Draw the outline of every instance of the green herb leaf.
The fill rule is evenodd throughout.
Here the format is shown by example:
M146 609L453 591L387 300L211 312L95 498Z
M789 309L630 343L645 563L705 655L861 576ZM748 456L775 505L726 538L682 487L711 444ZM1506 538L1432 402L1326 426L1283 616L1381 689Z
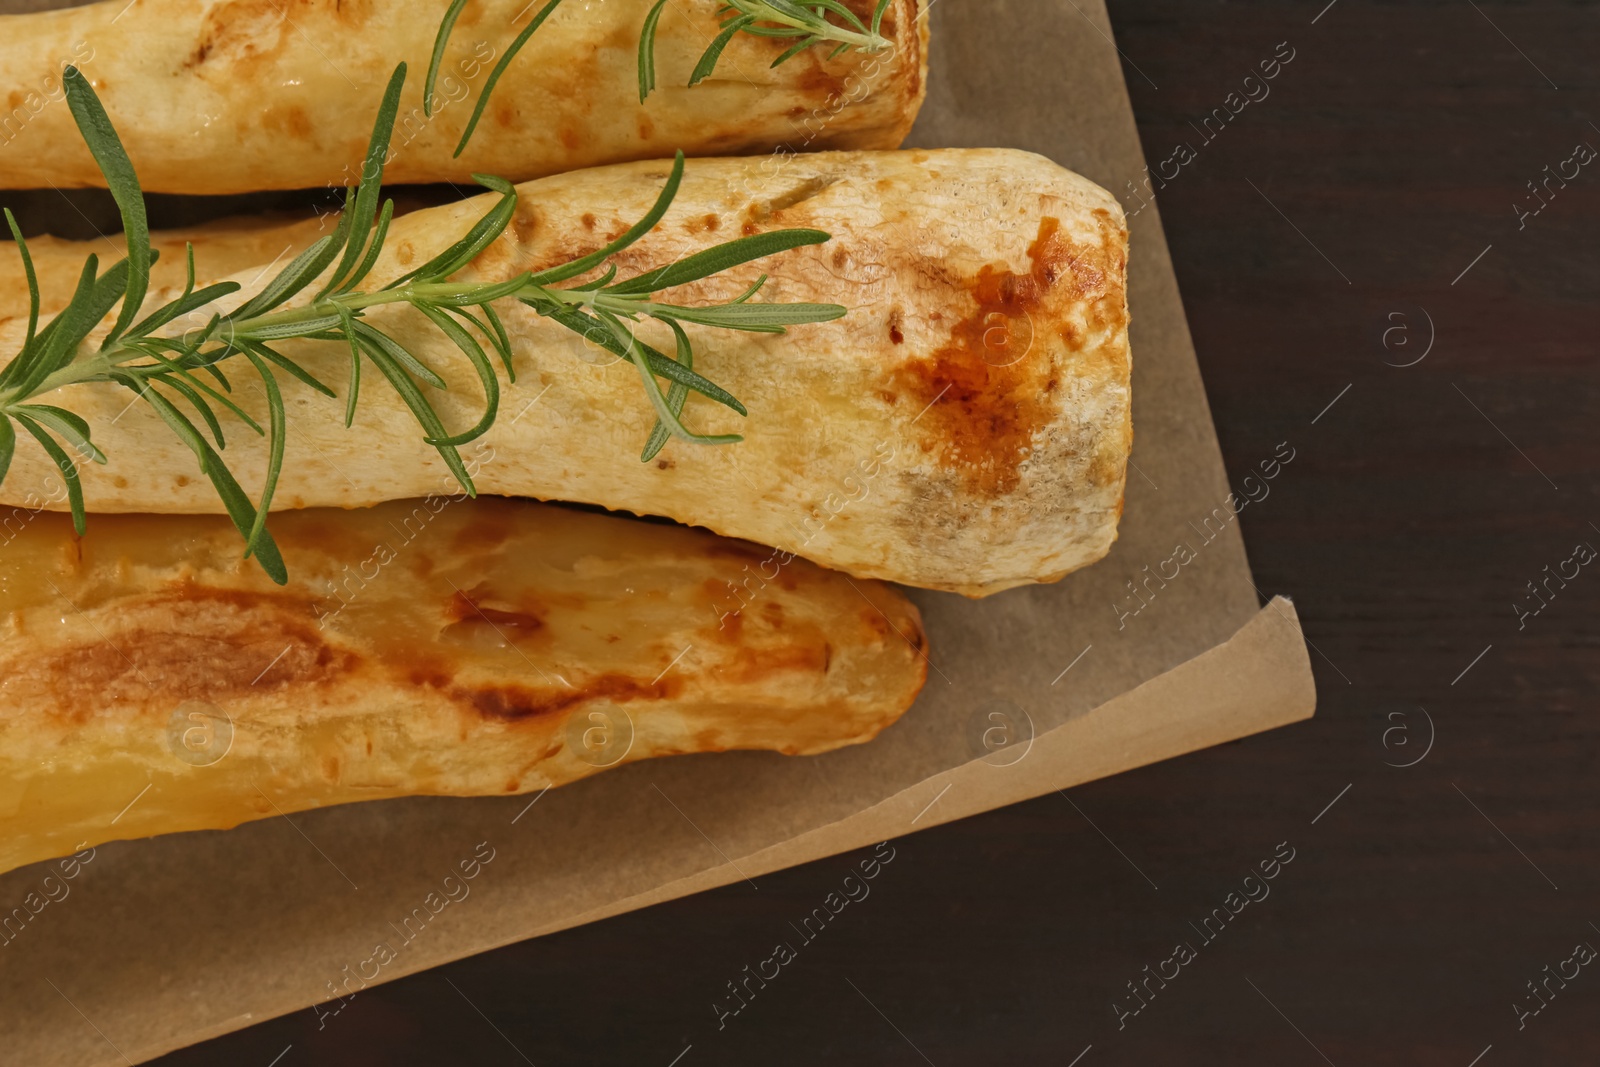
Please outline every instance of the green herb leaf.
M450 36L467 0L452 0L437 32L426 76L424 90L424 114L430 118L433 113L433 101L436 82Z
M655 317L749 332L784 333L787 326L836 320L845 316L849 310L839 305L798 303L742 303L701 308L653 304L650 310Z
M676 153L673 166L666 182L654 205L641 220L614 241L595 252L564 265L535 274L531 280L535 285L546 286L582 275L618 252L632 245L659 222L674 199L681 184L684 168L684 155L681 150Z
M485 394L485 411L477 424L463 432L438 439L428 439L428 444L461 446L485 434L496 419L499 401L499 382L487 356L474 338L445 312L420 303L418 308L468 357L478 375Z
M642 105L656 86L656 77L654 53L655 40L659 21L668 0L657 0L647 15L641 29L638 50L638 66L640 101Z
M268 470L251 529L246 535L246 558L257 551L265 534L265 523L280 475L283 461L286 420L283 401L275 378L266 362L248 347L243 352L261 377L269 408L270 435Z
M352 313L347 308L339 308L344 337L348 343L351 358L345 415L345 425L347 429L352 426L361 385L361 365L362 351L356 335L356 328Z
M386 356L408 372L434 388L442 390L447 388L446 382L434 371L393 338L375 329L363 321L355 320L356 337L380 348Z
M476 103L472 114L453 156L459 157L470 140L488 103L489 98L500 78L516 55L563 0L550 0L514 40L490 74Z
M90 427L82 418L66 410L48 405L29 404L16 406L12 413L17 416L30 418L52 432L74 448L80 456L102 465L107 462L105 455L90 441Z
M711 75L732 37L756 21L755 16L745 15L730 21L714 39L700 59L692 73L688 85L692 87L700 83Z
M86 532L86 516L83 494L77 467L60 446L34 419L19 413L13 413L12 417L37 440L57 467L67 490L75 532L81 537Z
M382 250L394 212L394 201L386 200L383 205L374 234L361 261L336 292L343 293L352 289L371 272Z
M466 266L504 232L514 216L517 203L517 193L514 185L497 177L474 174L474 180L485 187L502 194L502 198L460 239L417 269L390 284L387 288L394 288L403 283L418 277L431 280L447 278Z
M644 355L652 372L671 381L681 382L694 391L743 415L749 415L745 406L728 392L684 365L667 357L647 344L635 338L635 345ZM577 333L623 358L632 359L633 355L628 345L619 340L603 321L594 318L575 308L568 307L543 313Z
M656 456L671 437L671 431L658 419L654 426L641 455L641 462L648 462ZM678 324L669 320L669 325L674 332L676 341L676 360L687 368L692 369L693 357L692 347L686 334ZM673 381L666 399L667 405L675 415L680 416L690 390L682 383Z
M0 483L3 483L8 472L14 455L16 440L15 430L11 420L6 414L0 412Z
M71 338L84 336L104 314L91 317L89 304L93 299L98 260L92 253L87 258L72 298L65 309L50 322L36 339L36 344L16 359L13 365L19 367L15 380L5 382L21 397L30 396L63 362L72 358Z
M370 233L377 210L377 202L394 123L406 74L406 65L403 61L395 68L382 98L361 175L353 208L347 208L351 215L351 224L343 255L332 277L332 285L340 284L358 259Z
M735 443L743 439L740 435L700 435L687 430L667 403L655 379L652 367L636 339L615 316L602 312L600 316L623 348L627 357L637 368L647 395L656 411L658 418L673 434L693 443L710 445Z
M121 215L127 249L126 300L109 336L114 339L131 323L139 311L148 288L152 257L143 195L131 162L97 95L77 68L70 65L64 69L62 77L66 98L78 128L105 179Z
M870 31L872 35L881 37L881 26L884 16L891 4L893 0L879 0L871 21Z
M441 441L449 435L437 414L403 368L390 355L382 343L375 341L380 336L357 323L357 342L408 406L424 431L425 439ZM469 496L476 496L476 489L455 447L447 444L434 445L449 469Z
M237 320L247 320L273 310L301 291L326 268L325 256L332 248L334 237L330 235L321 238L297 256L256 295L236 310L231 317Z
M794 248L825 243L832 237L823 231L808 229L787 229L740 238L686 257L666 266L610 286L608 292L620 294L646 293L674 287L705 278L742 264Z
M270 533L263 530L252 546L250 540L252 531L255 527L256 509L217 454L183 414L145 381L130 379L124 382L151 406L196 456L201 471L212 483L236 528L245 538L259 564L272 580L280 585L287 584L287 571L278 548Z
M24 268L25 276L29 291L30 303L28 326L23 351L26 352L33 345L38 323L40 307L40 292L32 259L21 231L8 207L4 212L7 223L18 249ZM0 385L5 380L0 375Z
M265 344L254 340L240 340L240 346L245 350L251 352L284 370L295 378L326 397L337 398L335 391L297 364L283 356Z

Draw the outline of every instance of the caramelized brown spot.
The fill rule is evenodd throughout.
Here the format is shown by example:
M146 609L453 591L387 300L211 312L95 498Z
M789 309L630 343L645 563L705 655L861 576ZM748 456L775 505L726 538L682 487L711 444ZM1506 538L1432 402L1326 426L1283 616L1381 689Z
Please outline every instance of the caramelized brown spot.
M453 680L452 676L436 664L426 662L418 664L413 664L407 672L406 677L412 686L442 689L450 685Z
M544 620L539 614L530 610L504 609L489 606L481 601L489 599L475 588L472 595L459 591L454 593L447 608L447 616L456 624L478 621L489 624L509 638L515 636L530 635L544 628Z
M163 717L185 699L224 703L286 690L300 694L355 670L362 662L358 656L325 643L306 599L288 593L217 589L186 582L173 585L167 591L87 612L92 623L83 644L0 663L0 676L6 679L8 705L47 707L79 723L111 705L145 710Z
M254 69L276 58L293 39L330 33L345 33L362 28L371 12L371 0L336 0L331 5L324 0L229 0L209 8L194 51L185 59L184 69L194 69L208 62L245 84L263 82ZM331 22L336 25L316 25Z
M556 713L591 701L602 700L620 703L638 699L669 700L681 690L682 681L669 676L656 682L643 682L618 674L605 674L580 687L538 689L520 686L459 687L450 690L448 695L465 702L485 718L514 722Z
M926 359L907 364L897 377L927 411L926 450L938 449L941 465L959 471L973 489L991 497L1003 495L1016 488L1035 433L1053 417L1053 405L1045 400L1041 376L1049 374L1049 360L1035 349L1035 315L1070 265L1080 294L1103 284L1103 273L1080 263L1085 249L1075 252L1060 236L1060 219L1045 216L1027 253L1034 267L1025 275L985 264L970 287L976 309L954 325L949 342Z
M312 132L311 122L304 109L296 105L285 107L269 106L262 113L260 121L264 129L287 134L298 139L309 139Z
M782 673L826 673L831 663L831 645L818 634L812 634L810 640L796 640L768 648L741 647L717 674L724 681L745 684L761 681L771 675Z
M844 85L844 80L842 76L822 66L822 56L826 54L817 49L810 49L805 54L811 58L811 66L797 79L800 90L809 96L821 97L829 108L836 108Z
M861 619L869 630L880 638L885 638L893 633L893 628L885 615L874 607L867 607L862 610L860 614Z

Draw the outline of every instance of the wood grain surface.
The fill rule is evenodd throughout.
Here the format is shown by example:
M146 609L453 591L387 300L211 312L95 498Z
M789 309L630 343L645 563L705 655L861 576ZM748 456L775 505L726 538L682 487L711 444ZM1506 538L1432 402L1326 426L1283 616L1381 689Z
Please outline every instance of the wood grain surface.
M1321 704L1312 722L897 840L864 899L848 904L737 1012L730 991L873 853L842 856L511 947L362 992L331 1018L309 1009L167 1057L163 1064L933 1064L1416 1064L1455 1067L1594 1062L1600 1055L1600 968L1570 963L1579 944L1600 945L1600 806L1597 802L1600 569L1569 562L1582 542L1600 547L1596 268L1600 166L1554 181L1581 142L1598 148L1594 3L1112 0L1111 11L1146 154L1154 167L1188 147L1158 195L1229 469L1238 478L1287 438L1298 458L1241 521L1260 590L1292 595L1313 646ZM1294 55L1268 83L1245 80L1283 44ZM1037 60L1019 42L1018 78Z

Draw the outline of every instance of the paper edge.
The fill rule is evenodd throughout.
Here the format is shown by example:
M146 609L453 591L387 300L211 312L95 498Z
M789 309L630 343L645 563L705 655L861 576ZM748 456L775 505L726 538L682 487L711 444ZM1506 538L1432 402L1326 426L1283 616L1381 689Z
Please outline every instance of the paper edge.
M536 929L524 936L475 948L461 958L554 933L915 832L1311 718L1315 713L1316 693L1306 642L1292 600L1278 595L1227 640L1035 738L1035 750L1011 767L996 767L979 758L933 776L852 815L714 867ZM1091 735L1097 758L1087 763L1067 753ZM449 961L435 961L417 969L426 970Z

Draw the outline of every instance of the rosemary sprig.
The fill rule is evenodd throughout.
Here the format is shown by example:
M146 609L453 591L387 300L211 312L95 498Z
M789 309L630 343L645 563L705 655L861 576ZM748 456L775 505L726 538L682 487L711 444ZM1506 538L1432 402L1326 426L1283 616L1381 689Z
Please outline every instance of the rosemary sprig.
M840 0L729 0L719 12L720 30L700 58L688 83L691 88L712 75L731 39L742 31L754 36L795 39L793 45L771 62L774 68L815 45L834 43L829 59L855 48L871 54L890 48L892 43L880 33L882 20L892 0L878 0L869 24L864 22ZM549 0L512 42L488 77L453 155L459 157L471 140L497 82L522 48L563 0ZM668 0L657 0L642 24L638 50L638 75L641 104L656 87L655 43L659 21ZM451 0L437 32L424 89L424 113L432 116L435 84L453 28L469 0ZM830 21L828 14L836 16L839 21Z
M688 84L691 88L712 75L728 43L739 31L762 37L795 39L794 44L772 62L773 69L813 46L829 42L836 44L828 56L830 60L854 48L871 54L890 47L890 42L880 34L881 22L892 0L879 0L869 27L839 0L728 0L721 13L721 29L694 68ZM658 0L640 40L639 69L641 103L655 86L653 53L656 21L666 0ZM843 25L827 20L828 12L843 20Z
M242 287L231 281L196 289L193 247L188 248L187 282L181 295L138 318L156 253L150 246L143 197L136 175L97 95L74 66L62 75L71 111L121 211L129 254L102 273L96 256L88 256L72 301L40 329L39 288L26 242L10 210L3 211L23 261L30 292L28 331L20 353L0 371L0 483L11 465L20 428L37 442L62 474L78 533L87 526L78 462L107 462L83 417L37 399L71 384L108 383L127 389L150 407L194 454L252 555L276 582L287 582L287 569L265 522L283 467L287 418L280 373L331 398L338 394L275 346L290 338L342 341L351 354L344 413L347 427L354 419L364 365L371 365L398 394L467 494L476 490L457 449L489 431L499 410L500 382L486 346L515 381L510 338L493 304L514 299L633 363L657 417L642 458L651 459L671 436L702 444L730 443L740 436L695 434L680 418L690 391L747 415L739 400L693 369L694 353L683 324L779 334L789 325L839 319L847 310L834 304L753 303L767 276L729 304L696 307L661 301L659 293L772 254L830 240L821 230L792 229L739 238L620 281L609 259L634 244L662 219L677 194L685 166L681 151L654 205L639 222L601 249L567 263L493 284L449 280L502 234L516 213L517 190L499 177L473 176L499 199L460 239L423 265L381 287L368 286L388 231L394 202L379 203L382 173L406 71L402 62L385 89L358 187L348 190L337 228L295 258L256 294L229 311L215 305ZM447 388L443 377L367 316L370 309L406 304L428 319L473 367L484 395L482 415L466 430L448 430L424 390ZM268 440L268 464L259 500L253 502L221 457L226 447L219 407ZM266 428L230 398L234 387L222 366L240 356L260 379L268 414ZM675 358L639 340L634 325L647 318L666 324L675 336ZM97 347L87 338L120 302L121 310ZM180 319L204 324L173 332ZM575 281L604 268L604 273L587 283ZM657 378L671 383L664 396Z

